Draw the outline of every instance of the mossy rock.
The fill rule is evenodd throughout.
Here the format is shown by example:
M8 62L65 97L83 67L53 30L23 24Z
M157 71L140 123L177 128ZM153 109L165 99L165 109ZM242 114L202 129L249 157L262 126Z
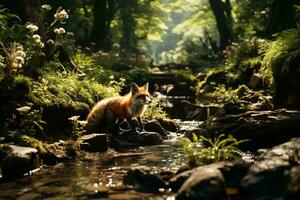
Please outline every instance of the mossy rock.
M81 119L85 119L90 110L88 105L84 103L79 102L74 105L72 104L60 104L48 105L43 107L43 120L47 122L47 126L45 130L46 134L49 134L55 136L59 136L59 134L63 133L69 135L71 134L72 125L69 119L70 117L75 116L81 116Z

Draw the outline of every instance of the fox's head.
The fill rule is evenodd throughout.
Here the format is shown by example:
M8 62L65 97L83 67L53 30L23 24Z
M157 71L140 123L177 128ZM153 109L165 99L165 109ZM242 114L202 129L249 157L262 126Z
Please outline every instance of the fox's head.
M150 104L151 102L151 100L150 95L148 90L149 84L148 82L144 85L140 87L135 83L133 81L131 84L131 92L132 100L134 104L143 105Z

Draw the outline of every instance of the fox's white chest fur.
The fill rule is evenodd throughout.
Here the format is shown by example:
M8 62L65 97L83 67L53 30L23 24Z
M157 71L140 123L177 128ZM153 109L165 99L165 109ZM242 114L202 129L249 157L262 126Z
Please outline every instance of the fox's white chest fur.
M144 111L146 107L145 105L137 103L133 103L132 106L131 105L128 109L128 114L133 117L141 116Z

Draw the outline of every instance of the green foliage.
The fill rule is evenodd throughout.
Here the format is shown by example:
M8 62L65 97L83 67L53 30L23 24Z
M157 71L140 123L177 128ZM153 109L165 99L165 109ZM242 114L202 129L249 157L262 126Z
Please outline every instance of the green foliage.
M201 136L198 140L197 134L193 134L193 141L188 140L190 139L184 138L180 141L183 148L189 163L192 166L196 166L220 161L229 160L235 160L239 158L241 152L238 148L239 144L244 142L248 140L240 140L240 141L236 139L231 135L226 136L223 134L215 138L208 138Z
M169 71L173 74L177 76L181 79L188 83L189 84L194 85L196 80L196 77L195 76L189 67L185 67L185 69L176 69Z
M74 61L78 66L82 75L89 79L118 88L118 92L125 86L125 90L129 86L131 82L139 82L143 83L149 81L150 72L150 68L151 64L149 59L145 55L141 55L127 52L121 49L118 44L114 44L112 50L108 52L99 51L90 55L78 53L74 56Z
M78 137L82 136L86 131L85 128L85 126L87 122L85 120L83 121L79 120L79 117L81 116L72 116L74 117L70 117L69 120L71 121L72 125L72 131L73 135L77 136Z
M11 118L7 119L7 128L9 133L12 133L16 135L22 135L37 136L41 136L43 132L45 124L47 123L42 119L42 109L38 110L37 109L33 109L31 104L27 106L20 107L16 109L16 113L13 114Z
M9 48L6 48L3 43L2 44L0 40L0 46L1 44L5 55L5 59L1 55L1 70L4 74L5 78L9 78L8 79L15 77L22 67L25 62L26 54L24 51L23 46L15 42L11 43Z
M34 82L34 89L32 92L32 98L35 103L42 106L61 105L76 107L89 106L94 105L98 101L104 98L117 95L118 93L118 88L108 87L102 85L94 81L87 79L81 79L75 74L65 75L58 73L49 73L42 78L40 82Z
M209 6L208 2L204 1L187 1L184 10L188 16L179 24L172 29L174 33L182 36L182 38L177 44L177 49L162 53L162 63L166 62L187 63L191 64L208 66L215 62L217 56L213 54L215 54L216 48L216 44L218 36L215 19L213 14Z
M248 62L248 60L255 59L259 59L259 57L263 54L265 47L268 43L262 39L252 38L250 39L246 39L242 42L238 43L234 43L226 48L225 52L226 58L226 64L229 66L233 66L239 68L242 64L244 62Z
M14 41L19 40L17 41L22 41L26 39L26 31L24 26L17 25L19 24L17 23L21 21L20 20L17 15L13 14L7 9L0 5L0 41L4 44Z
M207 94L205 96L213 102L216 103L233 102L237 102L239 99L234 89L229 88L227 89L223 84L215 87L215 91Z
M157 99L152 99L152 102L148 105L146 110L143 115L146 119L166 119L167 117L167 113L164 112L162 108L161 108L159 104L159 100Z
M265 78L270 79L277 76L281 74L286 74L289 70L290 63L298 56L300 55L300 28L296 28L298 29L291 29L282 33L277 36L276 40L271 43L264 56L263 62L263 66L261 70Z
M265 26L268 22L268 18L270 6L270 2L268 1L252 1L237 0L235 1L231 1L233 6L233 10L235 23L233 25L234 31L237 35L239 38L243 39L259 35L259 36L263 35L265 30Z

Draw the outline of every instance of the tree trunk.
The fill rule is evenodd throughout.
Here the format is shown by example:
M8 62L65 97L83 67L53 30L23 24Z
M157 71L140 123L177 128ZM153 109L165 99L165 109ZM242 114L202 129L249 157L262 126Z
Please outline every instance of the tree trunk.
M294 5L296 4L296 0L283 1L281 0L273 0L271 7L269 18L269 21L267 26L266 31L267 36L272 36L272 34L282 31L287 29L296 27L295 10Z
M137 26L134 15L134 9L137 5L137 0L129 0L123 1L125 0L120 0L120 6L121 18L123 23L122 32L121 46L134 52L136 52L137 48L137 39L135 33L136 26Z
M43 23L41 23L42 20L40 15L41 7L41 1L39 0L1 0L0 4L5 6L7 8L13 13L17 15L21 20L21 23L24 24L27 22L31 22L34 23L39 26Z
M220 0L209 0L209 3L215 17L217 25L217 27L220 37L220 49L223 50L225 49L228 44L232 41L232 28L230 24L231 18L232 20L231 13L231 5L229 0L225 0L227 1L224 3Z
M112 20L115 13L114 5L114 1L112 0L95 0L94 3L93 13L94 19L93 26L91 34L91 42L95 42L96 46L101 48L106 51L110 50L111 49L112 41L110 32L110 28L111 20Z

